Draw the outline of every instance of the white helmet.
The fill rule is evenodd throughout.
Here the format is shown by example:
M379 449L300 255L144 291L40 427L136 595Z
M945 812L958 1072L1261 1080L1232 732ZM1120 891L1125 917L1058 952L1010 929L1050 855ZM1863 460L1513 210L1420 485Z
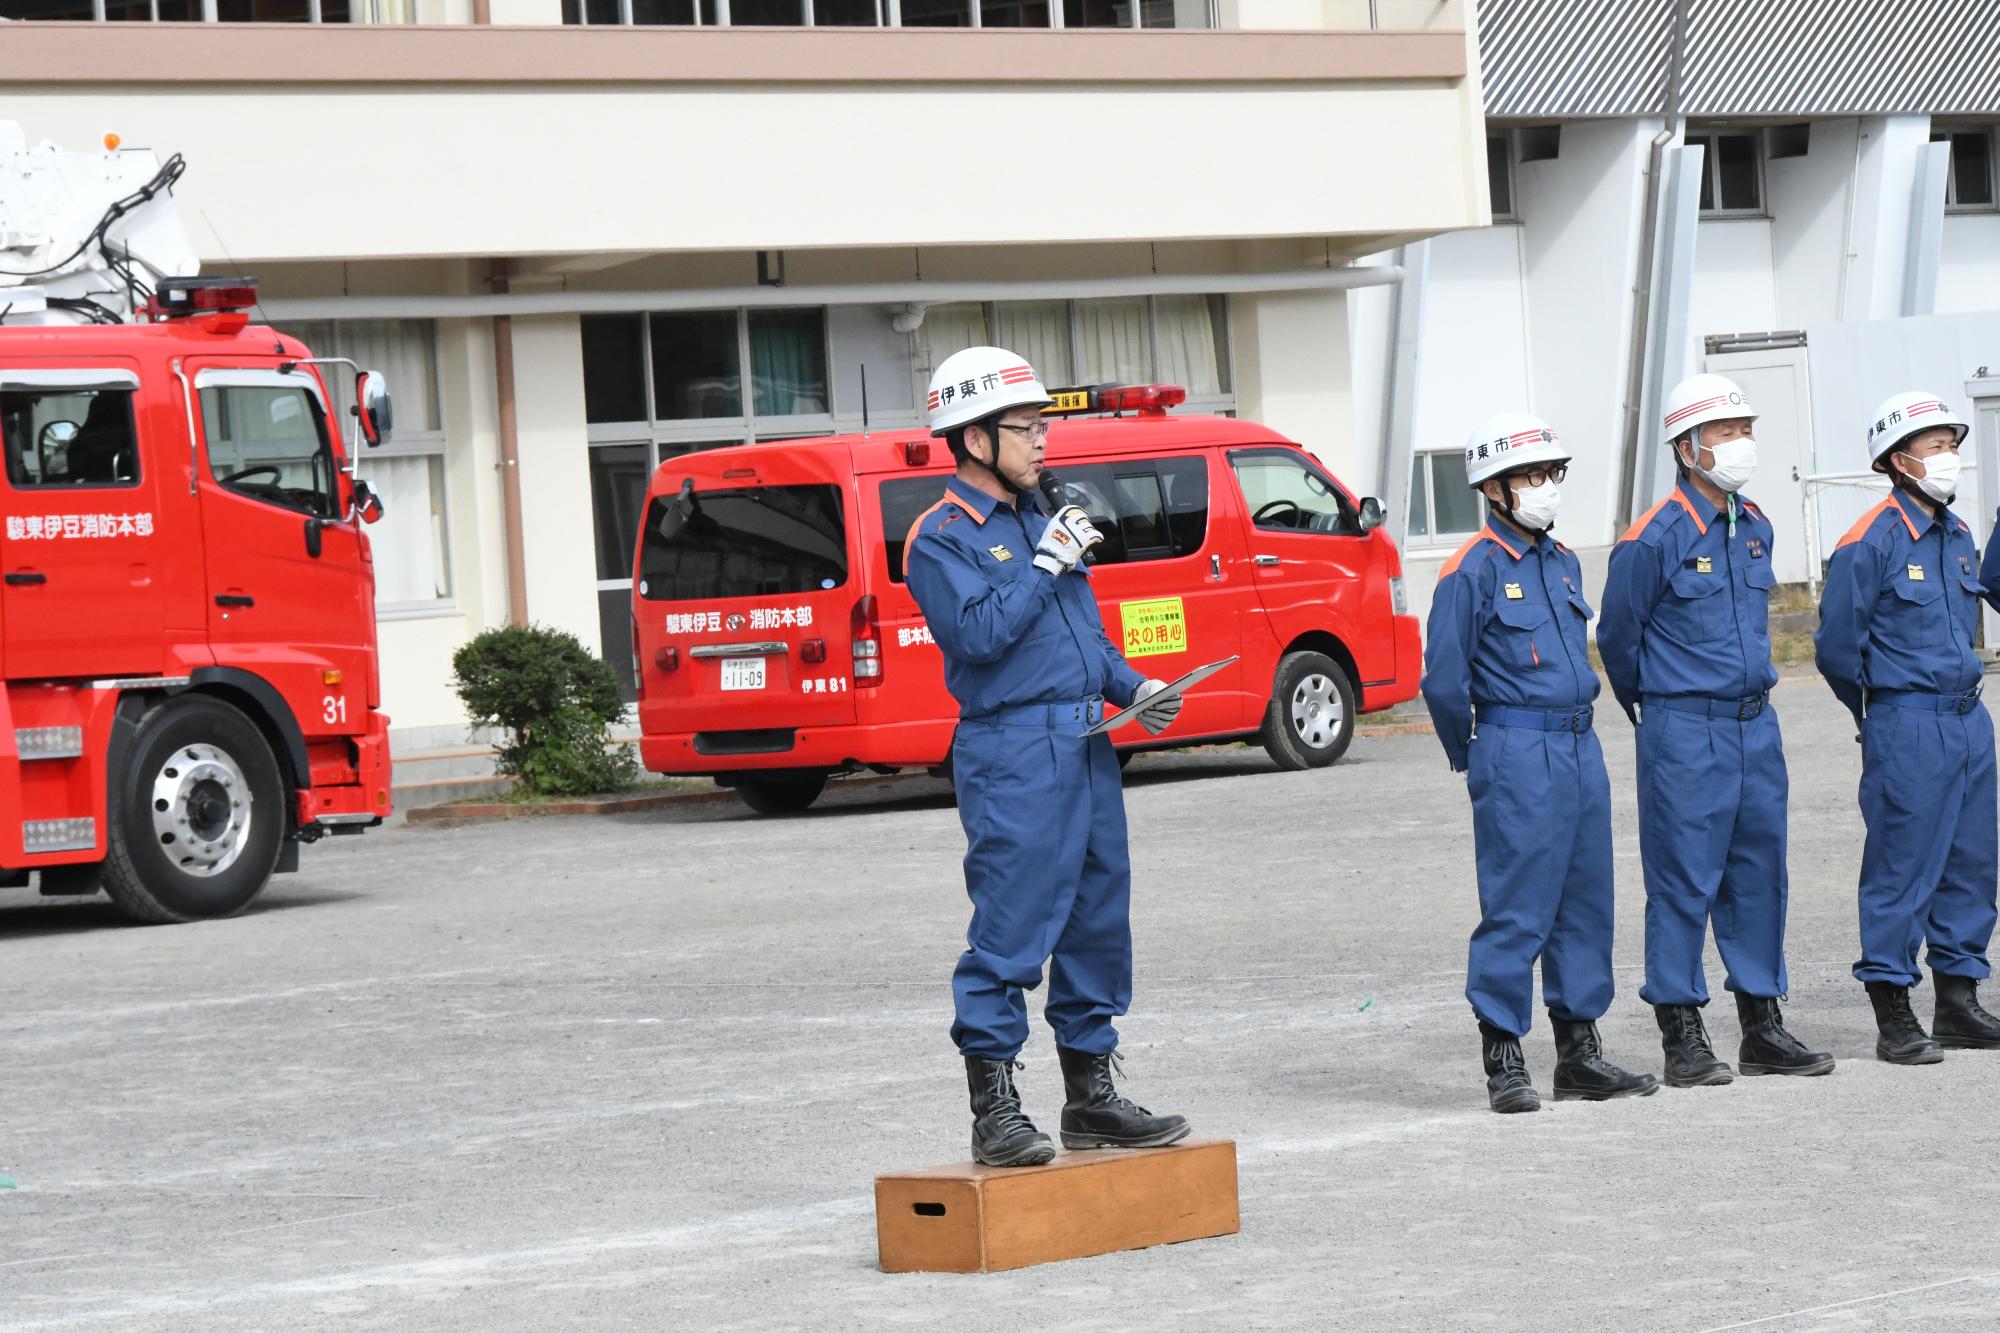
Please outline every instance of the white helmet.
M1892 395L1876 409L1867 432L1871 463L1879 463L1884 456L1913 435L1926 430L1942 427L1952 429L1961 444L1970 430L1968 424L1934 394L1913 391Z
M1488 418L1474 429L1466 445L1465 459L1468 482L1475 490L1489 479L1515 469L1540 464L1567 463L1571 456L1547 423L1534 415L1518 412L1503 412Z
M1723 420L1746 419L1754 421L1759 414L1739 385L1725 377L1712 374L1698 374L1683 380L1668 394L1664 404L1664 442L1670 444L1700 425Z
M997 347L979 346L956 352L936 368L930 383L928 395L929 422L932 436L941 436L952 430L1015 407L1048 405L1053 402L1032 367L1019 355Z

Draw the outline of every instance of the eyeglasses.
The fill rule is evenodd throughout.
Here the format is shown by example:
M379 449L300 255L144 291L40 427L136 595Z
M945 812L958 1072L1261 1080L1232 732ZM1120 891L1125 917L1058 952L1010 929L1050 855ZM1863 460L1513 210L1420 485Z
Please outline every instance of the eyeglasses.
M1544 467L1538 466L1510 473L1509 479L1530 487L1538 487L1548 482L1561 483L1567 476L1567 463Z
M1001 429L1021 432L1033 440L1045 439L1049 433L1050 423L1044 419L1025 425L1006 422L997 423Z

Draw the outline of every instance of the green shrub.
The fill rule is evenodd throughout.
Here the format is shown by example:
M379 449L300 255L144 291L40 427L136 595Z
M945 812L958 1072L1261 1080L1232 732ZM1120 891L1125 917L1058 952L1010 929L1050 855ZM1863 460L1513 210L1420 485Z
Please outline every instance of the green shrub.
M466 643L454 655L454 686L474 725L499 729L505 737L497 748L499 772L516 777L523 791L534 795L578 795L624 789L636 779L636 763L628 747L611 745L608 725L622 714L623 706L614 672L570 634L542 626L489 629Z

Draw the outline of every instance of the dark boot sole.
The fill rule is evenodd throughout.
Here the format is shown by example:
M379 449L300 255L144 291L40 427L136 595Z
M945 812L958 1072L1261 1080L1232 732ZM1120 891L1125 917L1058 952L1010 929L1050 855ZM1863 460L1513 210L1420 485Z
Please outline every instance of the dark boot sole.
M1513 1114L1540 1111L1541 1101L1538 1093L1531 1089L1526 1089L1501 1097L1489 1097L1489 1106L1493 1112L1503 1114Z
M1687 1088L1728 1085L1734 1081L1736 1074L1725 1065L1719 1068L1700 1075L1690 1076L1678 1076L1670 1072L1666 1074L1663 1080L1666 1086L1676 1088Z
M1120 1138L1097 1134L1075 1133L1063 1130L1060 1138L1065 1149L1075 1150L1120 1149L1138 1149L1168 1146L1188 1136L1192 1127L1185 1125L1140 1138Z
M1932 1038L1942 1047L1949 1049L1990 1050L2000 1049L2000 1039L1993 1039L1974 1036L1941 1033L1933 1029Z
M1900 1065L1928 1065L1943 1062L1943 1051L1935 1046L1899 1055L1886 1050L1878 1045L1876 1053L1879 1059L1888 1063Z
M1786 1066L1744 1062L1739 1062L1739 1071L1746 1076L1786 1075L1795 1076L1820 1076L1833 1072L1837 1061L1830 1056L1824 1060L1807 1065Z
M1557 1088L1554 1094L1555 1101L1590 1101L1597 1102L1621 1099L1637 1096L1651 1096L1661 1087L1657 1081L1640 1087L1613 1091L1588 1091Z
M1003 1156L993 1156L981 1155L975 1146L973 1153L975 1160L985 1166L1002 1168L1045 1165L1053 1161L1056 1151L1053 1144L1045 1142L1015 1153Z

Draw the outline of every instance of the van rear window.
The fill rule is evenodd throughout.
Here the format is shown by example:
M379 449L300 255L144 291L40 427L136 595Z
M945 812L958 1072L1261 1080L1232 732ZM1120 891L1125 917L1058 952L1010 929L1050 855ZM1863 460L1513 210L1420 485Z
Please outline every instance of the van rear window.
M846 526L839 486L805 485L694 492L655 497L648 506L640 558L640 596L654 602L788 594L836 588L846 582L848 573Z

